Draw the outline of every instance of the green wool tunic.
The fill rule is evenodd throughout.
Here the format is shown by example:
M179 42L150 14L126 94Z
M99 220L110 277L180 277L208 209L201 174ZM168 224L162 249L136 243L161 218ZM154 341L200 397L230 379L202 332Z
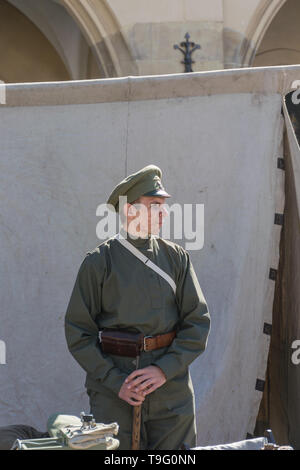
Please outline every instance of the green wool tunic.
M114 238L108 239L86 255L80 267L68 306L65 318L65 331L68 348L73 356L87 373L85 383L90 400L91 410L97 422L118 422L119 426L120 449L130 449L131 439L132 407L118 397L118 393L125 379L135 368L133 358L103 354L99 342L99 329L106 328L124 329L142 333L149 336L166 333L176 329L177 335L170 346L141 354L139 369L152 364L160 367L166 375L167 380L165 384L147 396L142 406L141 447L145 449L178 449L183 442L194 447L196 440L194 394L188 367L191 362L205 350L210 326L210 317L207 305L188 254L182 247L172 242L156 237L134 239L121 229L121 234L127 235L127 240L173 278L176 284L176 297L168 282L145 265Z

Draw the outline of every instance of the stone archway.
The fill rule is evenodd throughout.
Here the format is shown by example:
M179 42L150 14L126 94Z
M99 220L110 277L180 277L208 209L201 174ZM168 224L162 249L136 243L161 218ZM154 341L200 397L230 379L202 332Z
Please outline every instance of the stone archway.
M259 4L250 22L246 32L246 37L248 39L244 41L241 65L243 67L253 66L254 59L260 45L270 25L278 13L287 1L288 0L262 0Z
M115 77L133 75L138 75L136 65L131 55L129 48L126 43L116 18L110 9L105 0L83 0L80 2L72 0L60 0L60 2L74 19L78 25L86 39L92 49L98 63L102 70L105 77Z
M96 60L95 54L90 46L84 29L82 30L80 21L78 25L76 19L65 5L63 0L39 0L39 3L34 0L6 0L26 16L44 35L52 45L60 57L69 73L71 80L75 80L95 78L102 78L107 76L101 66L100 62ZM75 4L79 4L76 0Z
M124 38L121 32L121 28L114 15L104 0L93 1L55 0L26 0L6 0L0 3L5 10L2 15L2 22L13 12L18 21L13 21L8 28L4 27L0 33L3 37L4 30L10 31L11 41L0 41L3 51L4 63L11 56L11 67L3 64L4 69L18 70L18 62L23 63L27 55L31 70L30 73L20 72L9 77L7 73L2 73L7 82L57 81L115 77L131 75L138 75L136 63L132 58ZM20 36L28 35L20 42L20 60L15 59L14 52L19 46L15 46L10 54L10 44ZM51 71L51 67L56 68L57 72ZM56 60L56 66L52 65ZM19 23L24 26L18 27Z
M300 63L300 32L299 28L300 2L297 0L286 0L266 28L260 42L253 59L252 66L291 65Z

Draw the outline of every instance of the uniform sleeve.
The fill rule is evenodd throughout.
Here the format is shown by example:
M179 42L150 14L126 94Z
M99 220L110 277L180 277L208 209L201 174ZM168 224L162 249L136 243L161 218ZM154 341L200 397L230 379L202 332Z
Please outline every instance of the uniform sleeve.
M96 317L101 314L101 285L106 266L101 266L100 259L95 268L91 253L87 255L80 267L66 312L65 319L65 334L68 347L72 355L84 370L95 380L99 380L107 387L117 394L126 378L126 374L116 367L110 358L102 354L99 341L99 329L96 322ZM104 265L104 259L102 263Z
M156 360L154 364L160 367L166 375L167 381L182 371L204 351L206 347L210 328L210 316L206 302L190 259L188 253L184 251L183 254L181 275L177 285L177 300L180 317L177 334L171 345L163 356Z

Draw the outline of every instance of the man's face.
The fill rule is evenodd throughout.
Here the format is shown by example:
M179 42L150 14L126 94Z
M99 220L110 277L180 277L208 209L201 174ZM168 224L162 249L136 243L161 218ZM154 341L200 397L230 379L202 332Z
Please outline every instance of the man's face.
M164 206L166 198L165 197L149 196L142 196L133 204L128 204L127 219L127 226L130 232L137 236L144 237L150 234L157 235L163 223L163 219L168 213L165 206Z

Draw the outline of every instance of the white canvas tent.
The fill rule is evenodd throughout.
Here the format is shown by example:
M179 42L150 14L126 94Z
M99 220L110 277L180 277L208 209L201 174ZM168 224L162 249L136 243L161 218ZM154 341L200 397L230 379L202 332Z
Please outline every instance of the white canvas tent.
M66 82L6 85L6 103L0 107L0 225L0 275L1 315L0 338L6 345L6 362L0 365L0 425L22 422L42 429L52 412L76 414L89 407L84 388L84 374L67 351L64 335L64 314L78 268L85 253L100 243L96 236L96 207L107 199L112 187L126 175L150 163L159 165L174 202L205 205L205 236L203 249L190 253L211 313L212 327L207 350L191 367L196 396L199 445L238 441L253 433L265 385L275 287L279 264L279 248L285 200L284 178L284 119L282 113L282 98L300 74L300 65L156 76ZM186 240L174 240L184 246ZM291 252L291 262L298 266ZM297 306L293 311L296 323Z

